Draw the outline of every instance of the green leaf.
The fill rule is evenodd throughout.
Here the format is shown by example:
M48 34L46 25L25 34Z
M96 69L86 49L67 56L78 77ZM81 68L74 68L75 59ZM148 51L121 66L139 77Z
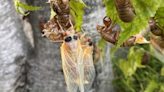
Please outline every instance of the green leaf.
M115 53L118 48L115 46L113 46L110 50L111 58L113 58Z
M23 8L29 11L32 11L40 9L42 7L36 7L30 6L26 4L24 4L18 0L14 0L14 3L16 11L20 14L27 16L29 13L25 14L23 13L22 9L19 8Z
M19 6L29 11L32 11L40 9L42 7L36 7L30 6L26 4L24 4L21 2L19 2Z
M160 87L160 91L158 92L164 92L164 86L161 82Z
M120 20L115 6L114 1L115 0L104 0L105 5L106 3L107 10L106 8L107 16L111 18L114 23L118 23L122 21Z
M143 53L144 55L145 50L141 48L136 50L135 51L134 47L135 46L131 47L129 52L127 56L128 61L124 60L126 59L121 59L119 62L119 67L122 71L126 79L128 76L132 76L135 72L137 68L145 68L145 66L141 64Z
M161 2L160 7L164 7L164 3L163 5L164 1L164 0L161 0Z
M141 68L145 68L145 66L141 64L142 62L142 56L143 56L145 51L141 48L142 49L140 49L136 51L134 57L135 55L136 65L136 66Z
M121 59L119 62L119 67L122 71L126 79L128 76L132 76L135 72L137 68L135 66L134 62L130 61L126 61L125 59Z
M153 47L150 43L149 45L149 48L151 56L152 55L154 55L154 52Z
M154 92L155 89L158 88L158 84L156 82L153 81L149 82L149 84L147 86L146 90L143 92Z
M105 49L106 41L103 39L99 40L99 41L97 46L101 48L102 50L102 55L105 56L106 56L105 53Z
M56 14L51 7L51 14L50 19L52 19Z
M25 14L20 6L19 8L18 6L19 11L22 15L27 16L29 14L31 13L29 12Z
M84 7L90 8L82 1L84 0L80 0L78 1L86 6Z
M115 24L116 23L120 24L122 30L120 34L119 33L119 38L122 38L118 40L118 42L117 47L121 47L119 46L124 42L131 36L139 33L141 29L142 30L145 29L147 27L149 18L154 16L157 10L161 3L161 0L148 0L150 1L142 0L132 0L132 4L134 5L136 14L137 14L132 22L128 23L125 23L120 20L114 3L114 0L105 0L104 3L106 4L107 8L106 13L107 11L107 16L109 16L112 20Z
M161 75L164 76L164 67L162 67L161 71Z
M71 8L75 10L77 15L79 16L76 16L74 11L72 10L70 10L72 15L73 15L74 18L76 23L75 26L76 30L79 31L81 30L81 27L83 20L82 16L84 12L83 10L85 6L86 7L87 6L83 3L79 2L75 2L72 0L69 2Z
M19 1L18 0L14 0L14 3L16 11L20 14L24 15L23 12L21 12L19 5Z

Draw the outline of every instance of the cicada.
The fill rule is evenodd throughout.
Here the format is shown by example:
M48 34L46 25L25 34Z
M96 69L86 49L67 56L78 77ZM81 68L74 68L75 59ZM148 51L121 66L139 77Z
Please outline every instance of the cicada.
M150 18L148 23L151 29L151 32L155 35L157 36L163 36L163 29L161 28L162 27L157 25L157 23L160 25L158 22L155 22L158 18L156 19L153 17ZM160 19L160 18L159 19Z
M154 48L155 49L160 52L164 55L164 37L163 36L161 37L155 37L155 36L151 34L149 37L150 38L150 42Z
M43 36L46 36L50 41L55 42L63 42L64 36L65 36L64 32L61 27L59 23L58 24L57 19L54 15L54 18L50 19L46 24L44 24L43 34L44 32Z
M73 24L74 25L75 25L75 21L71 13L70 14L70 10L71 8L75 13L77 15L75 11L76 10L74 10L70 7L69 2L69 0L49 0L50 4L50 5L53 10L57 15L58 17L57 18L60 24L63 28L63 29L67 28L66 29L70 27L71 25L69 22L70 19Z
M93 61L92 54L93 48L91 42L87 41L87 39L83 38L79 39L78 34L76 34L75 30L71 27L65 31L67 35L67 36L64 37L64 40L61 47L61 51L62 65L65 78L65 79L69 92L77 92L77 90L80 90L82 92L89 90L89 89L91 86L94 79L95 74L95 70L93 65Z
M115 45L117 45L117 42L119 38L119 35L120 31L118 30L112 30L115 26L111 20L112 19L108 17L104 17L103 22L105 26L97 25L97 29L103 39L114 44ZM137 43L143 44L144 43L150 43L141 35L142 33L139 34L135 35L132 36L124 42L121 46L122 47L132 46L136 44Z
M134 18L135 14L136 15L134 6L133 5L131 2L131 0L113 0L115 1L115 5L118 12L119 18L124 22L131 22Z
M101 67L103 68L103 64L102 55L102 49L100 48L95 44L92 46L94 46L93 53L94 53L93 56L94 62L92 63L96 64L100 59L101 63Z

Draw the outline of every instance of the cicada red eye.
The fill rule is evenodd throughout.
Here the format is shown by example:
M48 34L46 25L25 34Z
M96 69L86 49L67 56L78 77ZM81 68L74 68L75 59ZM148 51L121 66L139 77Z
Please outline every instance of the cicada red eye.
M77 33L79 32L75 30L76 35Z
M89 42L91 42L93 40L89 38L88 41Z
M63 36L67 36L67 33L65 32L64 31Z

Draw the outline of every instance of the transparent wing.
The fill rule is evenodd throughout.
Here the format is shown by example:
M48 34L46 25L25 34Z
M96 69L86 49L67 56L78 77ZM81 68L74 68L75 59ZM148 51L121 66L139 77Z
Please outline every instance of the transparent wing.
M157 58L162 62L164 63L164 48L161 48L155 41L151 40L150 41L150 42L153 47L154 53Z
M69 92L77 92L78 88L79 90L80 88L81 92L84 92L84 86L82 85L84 85L83 81L84 83L83 79L84 81L84 76L83 61L83 54L82 49L79 41L78 47L76 52L74 52L74 53L69 50L65 44L64 42L61 47L62 64L64 74L66 83L68 88Z
M92 85L95 77L95 69L93 63L93 59L92 55L93 51L92 53L92 47L88 46L89 47L86 47L83 54L83 58L84 70L84 83L85 85L84 86L85 92L88 92Z

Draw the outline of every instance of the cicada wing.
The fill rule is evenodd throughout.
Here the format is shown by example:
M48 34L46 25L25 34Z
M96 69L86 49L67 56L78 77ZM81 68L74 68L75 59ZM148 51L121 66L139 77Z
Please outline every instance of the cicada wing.
M164 49L159 46L154 40L150 40L150 42L153 47L155 56L162 62L164 63Z
M83 58L83 52L80 41L79 40L78 48L78 52L77 50L78 55L77 60L77 70L79 77L78 75L79 78L78 79L79 83L77 83L79 86L80 91L83 92L84 92L84 71Z
M79 41L78 47L76 52L71 52L67 47L64 42L61 47L62 64L64 74L66 83L68 88L69 92L77 92L78 89L82 90L81 91L81 92L85 92L83 91L84 89L83 83L84 77L83 62L82 58L83 60L83 54L82 49L80 45L80 43Z
M84 88L86 92L91 88L91 87L95 77L95 69L93 63L93 59L92 55L93 51L92 53L92 47L88 46L89 47L86 47L83 54L83 58L84 70L84 85L85 83Z

